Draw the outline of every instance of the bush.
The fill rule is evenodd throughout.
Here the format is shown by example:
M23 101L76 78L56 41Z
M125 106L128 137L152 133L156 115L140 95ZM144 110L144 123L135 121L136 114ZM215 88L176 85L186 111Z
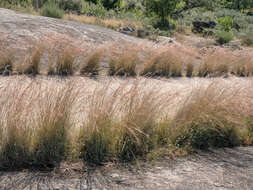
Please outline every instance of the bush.
M217 19L218 23L221 25L223 30L227 32L231 31L233 27L234 23L233 19L229 16L225 16L227 17L222 17Z
M223 31L219 31L221 32L217 32L216 37L217 44L218 43L222 45L223 44L229 43L233 38L233 34L229 32Z
M60 9L58 5L57 5L52 1L50 1L47 3L42 7L41 14L43 16L55 18L63 18L64 12L62 9Z
M82 12L87 14L88 15L94 16L97 17L102 17L102 18L106 16L107 11L103 6L103 5L99 3L100 4L89 3L85 3L83 8L82 11Z

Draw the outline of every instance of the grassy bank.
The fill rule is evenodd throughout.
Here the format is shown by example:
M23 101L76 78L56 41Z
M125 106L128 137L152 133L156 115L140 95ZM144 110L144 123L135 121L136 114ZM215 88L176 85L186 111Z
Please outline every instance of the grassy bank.
M203 83L199 80L199 85L192 85L188 90L170 87L165 82L162 90L159 83L152 79L136 79L115 81L111 80L100 83L87 78L76 78L64 80L57 78L53 79L43 78L32 79L24 76L0 78L0 100L1 104L0 115L0 148L1 170L35 167L54 167L67 160L73 162L81 160L89 164L101 164L108 161L127 162L138 159L153 160L165 156L173 156L184 155L198 149L205 150L209 148L228 147L243 145L251 145L253 141L252 124L253 104L252 91L252 82L248 80L229 81L223 80Z

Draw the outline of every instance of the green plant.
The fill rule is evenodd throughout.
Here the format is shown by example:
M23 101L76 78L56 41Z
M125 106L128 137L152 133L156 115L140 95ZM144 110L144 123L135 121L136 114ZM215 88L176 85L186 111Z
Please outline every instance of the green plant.
M217 32L216 37L216 41L220 44L222 45L223 44L229 43L233 38L233 34L231 32L221 31L219 32Z
M218 23L221 25L223 30L227 32L231 31L233 27L234 23L233 19L229 16L224 16L226 17L221 17L217 19Z
M64 11L62 9L61 10L57 4L56 4L51 0L49 2L45 3L46 4L42 7L41 14L43 16L57 18L62 18L64 14Z
M176 8L178 2L175 0L145 0L144 3L147 10L148 11L152 14L153 13L157 14L158 16L161 20L161 24L162 26L166 26L167 24L167 19L172 13Z

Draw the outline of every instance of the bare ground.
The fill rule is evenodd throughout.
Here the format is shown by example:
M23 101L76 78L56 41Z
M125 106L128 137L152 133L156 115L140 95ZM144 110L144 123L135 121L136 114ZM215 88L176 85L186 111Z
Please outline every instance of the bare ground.
M19 189L32 189L69 190L73 189L88 190L93 190L98 189L109 190L113 189L120 190L136 189L163 190L188 190L195 190L199 189L214 190L232 189L239 190L249 190L253 189L253 147L241 147L233 149L223 149L206 152L200 152L194 155L184 158L179 158L174 160L170 159L165 159L154 164L140 163L136 165L120 166L106 166L99 168L89 168L75 173L77 174L65 172L66 175L56 172L34 172L30 171L16 172L0 172L0 190Z

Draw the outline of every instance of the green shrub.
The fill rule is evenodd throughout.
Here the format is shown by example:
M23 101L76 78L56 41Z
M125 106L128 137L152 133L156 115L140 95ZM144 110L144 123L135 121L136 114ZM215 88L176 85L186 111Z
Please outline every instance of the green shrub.
M217 44L218 43L222 45L223 44L229 43L233 38L233 34L229 32L223 31L219 31L221 32L217 32L216 37Z
M83 7L82 12L87 14L90 15L97 17L102 17L102 18L106 16L107 11L103 6L101 3L96 4L92 3L85 3Z
M233 19L229 16L225 16L227 17L222 17L217 19L218 23L221 25L223 30L227 32L231 31L233 27L234 23Z
M62 18L64 14L64 11L63 10L59 8L59 6L52 1L50 1L47 3L42 7L41 14L43 16L55 18Z

